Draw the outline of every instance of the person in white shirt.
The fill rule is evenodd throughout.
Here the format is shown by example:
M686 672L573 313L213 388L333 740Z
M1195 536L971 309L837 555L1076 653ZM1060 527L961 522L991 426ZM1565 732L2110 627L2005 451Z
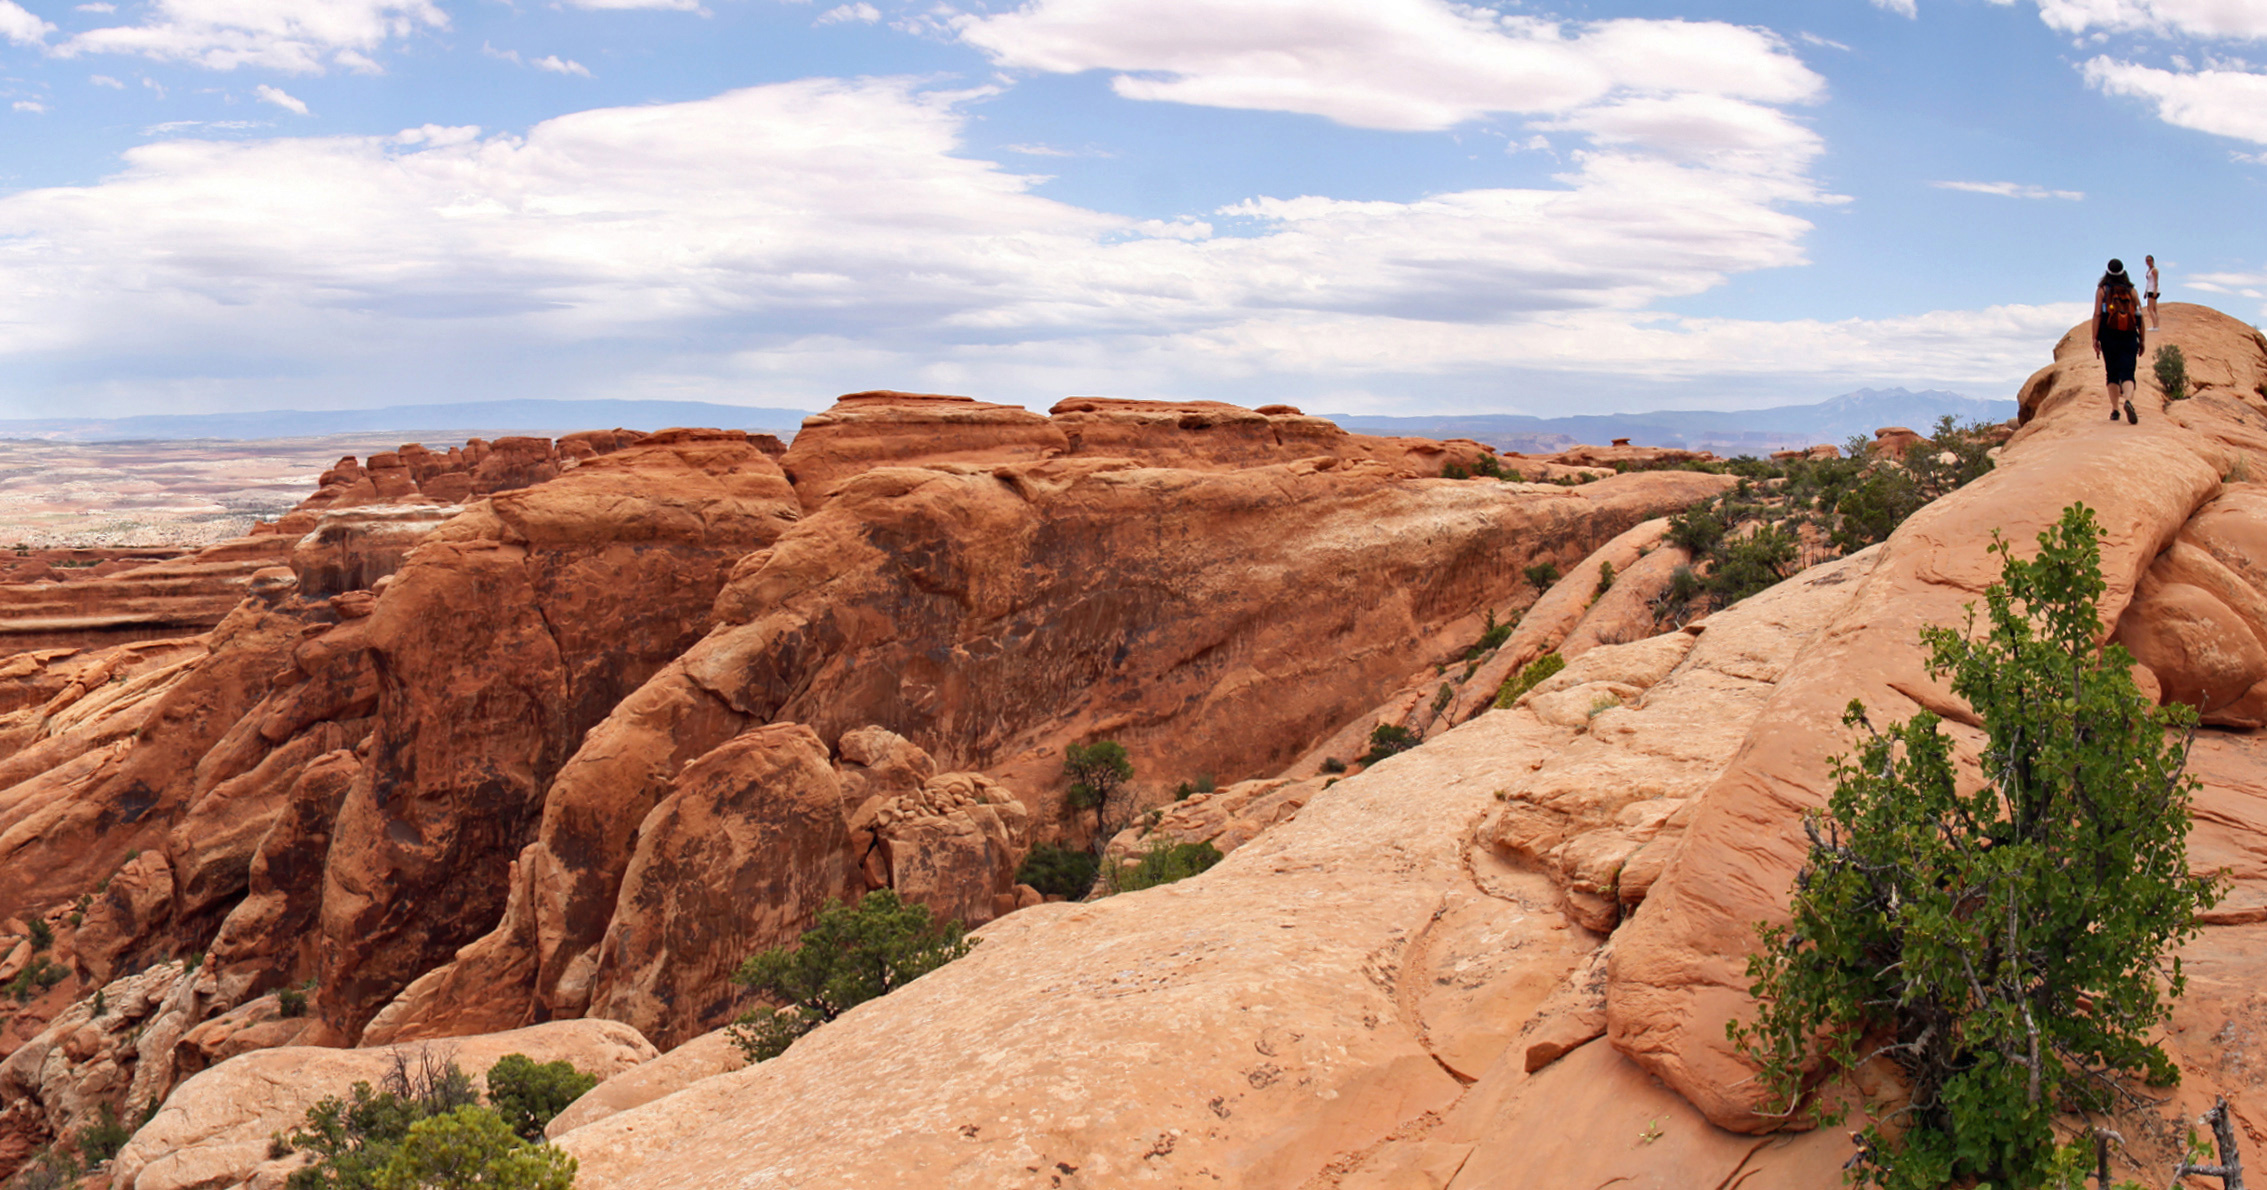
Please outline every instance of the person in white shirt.
M2153 255L2145 255L2146 273L2146 287L2144 295L2146 302L2149 330L2160 330L2158 310L2157 306L2160 287L2158 270Z

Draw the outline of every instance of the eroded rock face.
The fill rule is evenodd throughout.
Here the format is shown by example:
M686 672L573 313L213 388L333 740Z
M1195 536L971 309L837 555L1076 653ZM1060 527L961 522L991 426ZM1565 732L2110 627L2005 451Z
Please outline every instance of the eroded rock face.
M343 1039L352 1039L375 1011L415 978L494 926L507 898L503 881L465 878L466 873L497 872L536 834L545 792L587 730L708 628L710 605L735 560L768 544L798 516L792 494L776 465L741 434L673 432L588 462L552 482L496 495L437 530L411 554L367 620L367 641L381 676L371 759L341 804L324 880L319 948L322 1018Z

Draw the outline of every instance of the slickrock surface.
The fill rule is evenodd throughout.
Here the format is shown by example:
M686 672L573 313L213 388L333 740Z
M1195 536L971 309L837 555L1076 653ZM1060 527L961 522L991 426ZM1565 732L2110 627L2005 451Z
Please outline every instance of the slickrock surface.
M805 1186L1226 1185L1575 1185L1520 1157L1466 1162L1476 1145L1507 1129L1566 1132L1560 1096L1524 1084L1570 1076L1528 1072L1524 1028L1597 943L1554 879L1473 842L1501 817L1533 805L1579 831L1627 840L1623 808L1647 807L1651 842L1675 843L1659 825L1723 767L1754 710L1818 626L1846 604L1868 558L1721 613L1698 635L1595 648L1569 674L1629 690L1636 705L1579 727L1551 724L1526 707L1485 715L1319 792L1291 820L1257 835L1207 874L1150 892L1023 910L987 928L974 954L817 1032L772 1063L721 1075L559 1136L592 1187ZM1557 1159L1570 1170L1642 1165L1712 1186L1741 1165L1755 1142L1710 1141L1710 1129L1659 1089L1619 1104L1616 1115L1649 1105L1685 1137L1659 1155L1680 1165L1568 1144ZM1596 1038L1605 1027L1601 1004L1588 1035L1560 1042L1617 1090L1650 1081ZM1839 1139L1824 1137L1784 1149L1813 1170L1839 1165ZM1403 1165L1446 1171L1432 1183L1380 1181ZM1723 726L1700 741L1662 739L1705 719ZM1620 801L1566 805L1574 791L1600 788Z
M2183 630L2147 598L2152 567L2200 513L2219 505L2199 533L2226 535L2214 522L2241 507L2242 488L2221 482L2248 455L2251 467L2267 466L2267 436L2256 428L2267 414L2267 347L2251 328L2200 307L2176 303L2164 310L2164 332L2152 339L2181 345L2206 390L2160 414L2145 392L2140 426L2106 421L2101 368L2078 328L2057 347L2057 361L2024 386L2025 424L2006 447L1997 470L1915 514L1882 548L1871 577L1770 701L1731 768L1702 795L1681 848L1652 886L1646 909L1617 935L1609 997L1612 1040L1718 1124L1744 1132L1766 1129L1747 1066L1725 1041L1724 1022L1748 1010L1741 969L1758 920L1784 920L1786 890L1803 857L1800 814L1824 803L1831 787L1830 758L1851 746L1838 718L1852 697L1863 700L1878 721L1900 720L1924 705L1957 722L1967 713L1926 677L1916 634L1926 624L1958 624L1999 570L1988 552L1992 531L2025 546L2072 501L2090 504L2103 527L2104 619L2165 664L2160 642ZM2218 690L2197 660L2184 654L2156 677L2167 691ZM2240 613L2189 585L2179 607L2235 629L2246 624ZM2256 756L2254 737L2224 737L2230 748ZM2235 896L2262 904L2257 891L2240 885ZM2208 785L2207 807L2226 796Z

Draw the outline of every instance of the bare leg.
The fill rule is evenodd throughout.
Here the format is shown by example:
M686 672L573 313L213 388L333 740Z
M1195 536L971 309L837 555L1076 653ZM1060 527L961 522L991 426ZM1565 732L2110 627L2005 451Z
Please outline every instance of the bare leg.
M2147 297L2147 310L2149 329L2153 331L2160 329L2157 296L2153 294Z
M2132 402L2132 397L2138 383L2134 381L2127 381L2116 387L2122 391L2124 402L2123 407L2129 420L2137 424L2138 420Z

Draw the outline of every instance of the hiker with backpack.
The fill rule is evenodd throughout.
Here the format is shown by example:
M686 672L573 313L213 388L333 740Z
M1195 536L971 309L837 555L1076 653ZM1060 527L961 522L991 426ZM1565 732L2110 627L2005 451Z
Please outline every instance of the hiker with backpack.
M2144 344L2140 299L2119 258L2108 261L2106 272L2098 284L2094 302L2093 339L2095 353L2104 363L2112 422L2118 420L2121 400L2125 417L2133 424L2139 424L2132 398L2135 385L2135 366Z

